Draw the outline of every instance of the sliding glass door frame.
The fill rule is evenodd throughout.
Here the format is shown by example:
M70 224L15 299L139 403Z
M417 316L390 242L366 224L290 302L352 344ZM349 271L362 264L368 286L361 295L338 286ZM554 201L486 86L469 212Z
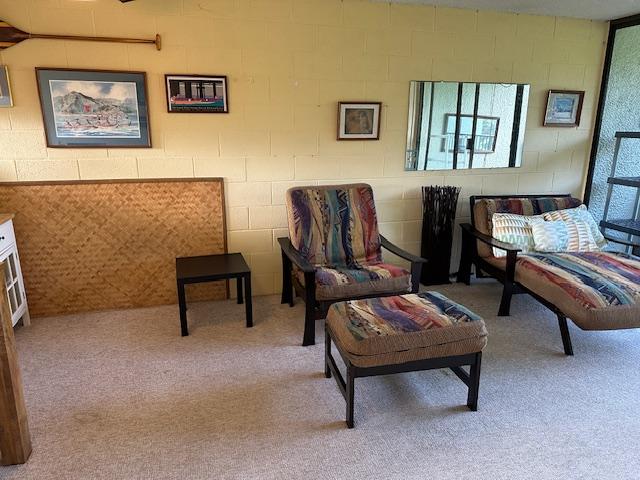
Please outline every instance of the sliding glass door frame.
M602 126L603 117L606 100L614 46L617 31L626 28L640 25L640 14L630 16L610 21L608 37L599 96L592 142L590 157L587 174L585 189L584 200L585 204L589 205L595 168L596 159Z

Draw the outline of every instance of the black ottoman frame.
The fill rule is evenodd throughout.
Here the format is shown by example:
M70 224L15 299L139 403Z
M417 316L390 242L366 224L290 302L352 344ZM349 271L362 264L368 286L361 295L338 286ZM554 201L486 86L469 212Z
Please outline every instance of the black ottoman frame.
M325 377L330 379L333 373L340 391L346 402L346 423L348 428L354 428L354 382L356 378L435 369L450 368L468 387L467 407L471 410L477 412L482 352L453 356L427 359L396 364L367 367L361 367L353 365L332 336L329 328L325 325ZM346 381L338 368L331 351L332 340L335 345L346 367ZM462 366L470 366L469 374L464 370Z

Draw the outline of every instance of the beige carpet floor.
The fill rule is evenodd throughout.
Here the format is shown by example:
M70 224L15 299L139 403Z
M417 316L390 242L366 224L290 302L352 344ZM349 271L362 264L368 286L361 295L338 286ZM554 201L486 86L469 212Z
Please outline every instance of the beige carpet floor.
M35 320L30 328L20 328L16 333L23 374L34 450L27 465L0 468L1 479L537 479L640 479L640 331L583 332L572 326L576 357L564 357L555 317L527 296L516 297L510 318L495 317L501 289L494 282L480 282L471 287L452 285L438 289L484 316L491 336L483 360L479 412L465 409L466 387L449 371L433 371L363 379L356 381L356 429L347 431L343 422L345 405L333 379L323 378L323 345L301 348L303 306L300 301L293 309L280 305L277 297L255 298L255 328L244 329L244 309L231 301L193 305L190 314L191 337L180 338L177 306L89 314ZM319 340L324 323L318 321L317 329Z

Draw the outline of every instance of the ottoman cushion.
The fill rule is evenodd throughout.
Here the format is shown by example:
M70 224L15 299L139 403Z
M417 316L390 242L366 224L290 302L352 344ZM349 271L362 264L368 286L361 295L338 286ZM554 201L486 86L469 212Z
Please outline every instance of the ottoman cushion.
M327 324L337 345L353 364L362 367L394 364L425 359L461 355L480 352L486 344L487 331L481 318L464 307L435 292L424 293L341 302L331 306L327 318Z

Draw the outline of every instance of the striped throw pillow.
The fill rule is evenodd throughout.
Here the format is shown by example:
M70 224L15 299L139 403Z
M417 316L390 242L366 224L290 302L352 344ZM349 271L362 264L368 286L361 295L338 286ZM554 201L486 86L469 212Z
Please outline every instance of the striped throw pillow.
M531 225L544 222L543 215L528 216L506 213L494 213L492 216L492 236L498 240L512 244L522 250L522 254L533 250L535 245ZM506 251L494 247L493 252L495 257L506 257Z
M587 209L586 205L583 204L575 208L552 211L543 214L544 220L547 221L564 221L568 220L583 221L587 223L589 227L594 240L600 249L606 247L608 243L604 237L591 213Z
M535 250L541 252L586 252L599 251L600 249L593 238L589 224L583 221L567 220L565 221L546 221L533 224L532 229L535 247Z

